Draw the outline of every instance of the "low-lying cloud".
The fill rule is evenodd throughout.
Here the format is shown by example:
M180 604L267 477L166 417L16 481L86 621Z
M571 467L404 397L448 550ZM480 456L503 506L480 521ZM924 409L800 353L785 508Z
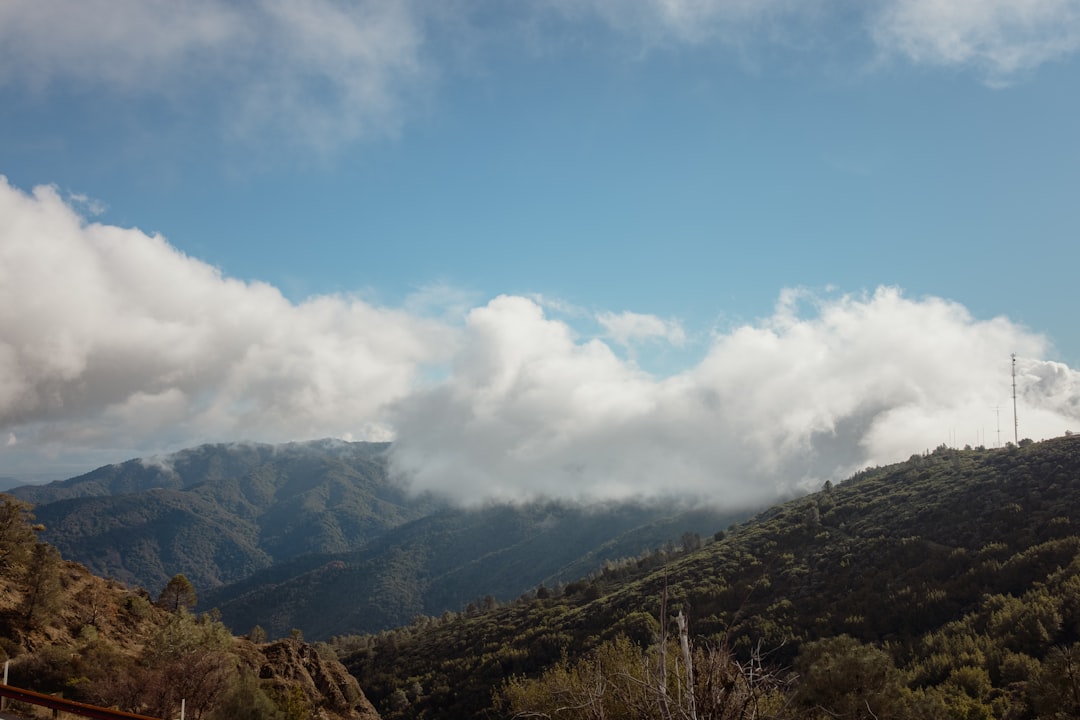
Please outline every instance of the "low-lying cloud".
M937 298L909 298L893 287L855 295L820 295L798 290L783 291L771 317L711 336L691 368L659 378L634 363L634 342L684 344L687 336L678 322L641 313L594 312L598 336L582 335L551 303L518 296L499 296L455 319L431 311L382 307L348 296L320 296L295 304L270 285L238 281L177 250L159 235L87 221L51 187L24 192L0 179L0 438L0 465L8 475L66 468L71 475L104 463L173 450L202 442L299 440L325 436L352 439L395 439L393 466L414 489L441 492L466 503L551 496L587 500L668 496L692 497L729 505L749 505L802 491L866 466L898 460L941 444L997 445L1000 410L1001 441L1011 440L1011 353L1017 353L1020 436L1038 439L1080 429L1080 372L1045 359L1046 340L1005 318L976 319L960 304Z
M795 291L784 292L772 318L714 337L705 358L692 369L667 378L653 378L617 356L597 339L576 340L567 324L547 317L531 300L503 296L470 313L451 379L437 387L418 391L396 404L396 466L421 489L453 489L461 498L554 496L588 498L682 495L743 506L806 490L869 465L895 461L941 444L997 444L996 406L1004 406L1010 394L1010 352L1020 353L1019 371L1024 433L1035 437L1058 436L1079 419L1080 375L1062 364L1036 360L1045 351L1044 339L1002 318L979 322L958 304L935 298L911 300L895 288L882 288L870 295L823 298Z

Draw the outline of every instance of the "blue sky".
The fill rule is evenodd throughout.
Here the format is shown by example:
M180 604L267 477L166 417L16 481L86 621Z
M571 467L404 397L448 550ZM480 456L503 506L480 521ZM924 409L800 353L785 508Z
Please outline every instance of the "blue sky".
M208 440L288 440L325 435L398 439L400 468L420 486L490 488L509 474L526 478L497 492L510 498L590 486L596 495L651 494L632 469L684 458L687 492L700 493L720 462L695 441L661 439L692 417L685 398L721 397L705 423L732 423L742 383L756 383L754 453L776 453L775 467L748 456L731 473L782 492L945 442L994 444L1010 352L1021 356L1029 435L1045 437L1080 426L1075 274L1080 262L1080 92L1080 3L1073 1L890 0L862 7L836 1L637 0L409 3L338 2L286 3L19 0L0 9L0 171L7 179L7 300L21 309L4 317L10 391L0 395L1 475L56 474ZM217 353L242 318L251 336L212 363L155 351L157 332L182 327ZM956 369L894 365L897 345L932 356L974 332L945 362L988 368L946 398L934 390ZM883 370L846 404L821 400L820 387L841 390L855 360ZM232 309L251 305L290 320L291 333L328 355L281 346L270 318ZM656 448L627 468L606 458L642 441ZM740 375L734 359L750 352L771 375ZM853 344L875 336L883 322L895 335L842 360ZM25 292L65 296L39 317ZM132 372L111 374L98 366L104 358L131 357ZM491 448L490 421L519 429ZM96 271L55 267L81 253ZM123 251L101 245L111 229L125 236ZM441 414L459 437L421 422ZM786 411L776 401L782 387L798 395ZM54 361L55 348L77 348L69 362ZM210 315L181 312L204 301ZM820 364L801 367L809 347Z

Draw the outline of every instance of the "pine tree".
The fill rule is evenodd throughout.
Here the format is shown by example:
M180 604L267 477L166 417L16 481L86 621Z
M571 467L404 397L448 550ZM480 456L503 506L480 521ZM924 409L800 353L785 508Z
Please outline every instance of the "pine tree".
M189 609L195 606L197 602L197 597L193 585L184 574L177 574L172 577L161 593L158 599L158 605L170 612L176 613L183 609Z
M61 598L60 568L61 558L55 547L44 543L38 543L33 546L26 568L26 579L23 603L23 616L28 626L40 625L58 610Z
M11 496L2 495L0 502L0 577L12 577L18 574L29 559L36 540L30 521L33 517L30 513L30 505Z

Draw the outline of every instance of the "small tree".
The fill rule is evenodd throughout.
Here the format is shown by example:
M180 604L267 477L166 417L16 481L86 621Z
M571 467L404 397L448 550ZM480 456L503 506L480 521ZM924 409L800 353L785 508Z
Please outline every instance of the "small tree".
M29 559L37 539L30 522L34 518L30 513L31 505L8 495L0 495L0 577L12 577L18 574Z
M60 555L56 548L45 543L37 543L33 548L26 569L26 579L23 606L24 619L29 627L41 624L57 611L61 602Z
M251 630L248 635L248 639L252 642L258 644L264 644L267 640L267 635L265 630L260 625L256 624Z
M173 613L192 608L197 604L197 597L193 586L184 574L177 574L171 578L161 593L157 601L159 606Z
M809 643L802 647L794 667L801 680L795 701L806 708L816 708L826 716L837 719L860 720L871 716L880 720L903 715L904 686L902 674L895 666L891 657L882 649L862 643L846 634Z
M225 626L205 615L196 617L181 606L146 644L141 663L143 667L141 703L151 716L167 718L174 717L180 706L181 700L186 700L187 715L193 720L200 720L228 694L237 679L236 659L229 653L233 640L231 633Z
M112 610L108 595L102 583L90 581L79 594L78 599L82 609L82 620L87 626L97 627L105 617L115 614Z
M684 532L681 537L681 543L683 551L687 553L700 549L702 545L701 537L698 533L690 532Z
M285 715L263 689L257 677L249 671L240 674L232 689L210 715L210 720L285 720Z
M646 649L622 634L598 646L589 654L574 662L564 658L535 679L514 677L505 682L495 699L497 709L509 717L560 718L566 720L593 720L609 718L638 718L642 720L745 720L751 718L774 717L785 704L785 684L780 670L767 667L759 650L748 661L740 662L725 644L694 647L685 616L677 616L678 639L662 638Z

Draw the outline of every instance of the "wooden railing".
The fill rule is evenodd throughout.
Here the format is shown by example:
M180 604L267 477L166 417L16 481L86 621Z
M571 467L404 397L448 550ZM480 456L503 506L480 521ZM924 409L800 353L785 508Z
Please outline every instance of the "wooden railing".
M152 717L94 706L7 685L0 683L0 696L17 701L35 705L76 716L98 720L161 720Z

